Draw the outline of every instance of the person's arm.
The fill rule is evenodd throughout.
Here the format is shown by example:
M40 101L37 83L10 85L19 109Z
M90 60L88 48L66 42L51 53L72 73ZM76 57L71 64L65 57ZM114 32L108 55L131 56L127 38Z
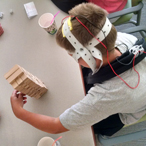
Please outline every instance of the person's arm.
M14 90L11 96L11 101L12 109L16 117L30 124L36 128L49 133L55 134L68 131L65 127L64 128L59 119L60 118L56 118L43 115L33 113L28 111L24 109L23 110L23 106L26 102L26 98L27 99L24 94L20 93L21 94L16 93L19 91Z

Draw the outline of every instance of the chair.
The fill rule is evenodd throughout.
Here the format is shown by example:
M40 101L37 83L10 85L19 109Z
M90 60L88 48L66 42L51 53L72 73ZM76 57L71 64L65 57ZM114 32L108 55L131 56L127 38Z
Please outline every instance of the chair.
M96 138L97 136L99 142L100 142L102 146L114 146L112 145L116 146L114 145L120 146L121 144L125 146L127 146L127 145L130 146L130 143L126 145L126 143L126 142L135 141L139 139L145 138L146 140L146 129L141 130L140 128L136 128L140 130L141 131L137 131L135 132L129 133L122 135L120 135L121 131L118 132L118 134L114 134L114 136L108 138L104 137L101 135L96 135ZM136 129L135 127L137 126L138 127L141 123L142 126L141 127L146 124L146 115L144 115L138 122L132 125L127 126L123 126L125 127L121 129L124 131L128 127L130 128L127 131L131 128ZM142 123L143 123L145 124L142 125ZM132 146L134 145L133 143ZM144 144L146 144L145 142Z
M113 21L113 25L115 25L115 26L127 23L132 23L137 26L140 25L141 11L143 7L143 5L142 0L128 0L127 3L127 4L123 10L109 14L108 17L110 19L118 17L120 18L118 19L114 22ZM131 20L131 19L133 15L133 14L137 15L137 21L133 20Z
M122 32L129 33L134 33L139 32L144 39L145 37L145 42L146 40L146 26L142 26L138 25L140 26L131 27L127 29L122 30ZM143 34L143 32L144 32L144 33Z
M108 18L111 19L118 17L119 17L116 21L112 23L114 26L123 25L121 24L131 23L135 25L134 27L131 27L127 29L123 30L123 32L129 33L134 31L135 32L141 32L139 33L143 36L142 37L146 38L146 26L141 26L140 23L141 17L141 13L144 3L143 5L142 0L128 0L126 7L126 8L120 11L112 13L108 15ZM132 20L131 17L132 19L133 14L135 14L137 19L136 20Z

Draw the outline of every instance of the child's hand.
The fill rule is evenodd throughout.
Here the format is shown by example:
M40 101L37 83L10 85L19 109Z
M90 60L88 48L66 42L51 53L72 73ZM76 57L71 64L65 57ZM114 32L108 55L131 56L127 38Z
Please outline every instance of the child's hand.
M19 117L21 114L21 112L25 103L27 102L27 97L24 96L26 95L22 93L18 93L18 91L16 90L14 90L11 96L11 103L12 109L15 115L15 116L19 118Z

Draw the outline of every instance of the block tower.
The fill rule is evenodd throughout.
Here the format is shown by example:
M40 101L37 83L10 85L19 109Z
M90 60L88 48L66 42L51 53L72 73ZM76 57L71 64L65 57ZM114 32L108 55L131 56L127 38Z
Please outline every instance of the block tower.
M39 79L27 71L23 68L18 65L15 65L11 70L4 75L5 79L11 84L13 88L24 94L29 95L27 96L33 97L37 99L41 97L43 94L47 92L47 89L43 82Z

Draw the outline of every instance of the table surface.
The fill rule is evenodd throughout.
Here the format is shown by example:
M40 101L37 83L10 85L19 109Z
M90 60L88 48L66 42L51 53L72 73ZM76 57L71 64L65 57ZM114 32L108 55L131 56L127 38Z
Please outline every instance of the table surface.
M79 65L68 55L66 51L61 48L56 44L55 37L50 35L38 25L38 20L40 16L44 13L50 12L55 15L59 9L49 0L34 0L35 5L38 12L38 15L31 19L28 19L24 8L24 4L32 1L24 0L0 0L0 12L4 12L4 15L0 22L4 30L4 34L0 38L0 90L1 88L0 97L0 145L5 146L37 146L38 141L45 136L49 136L55 139L61 136L63 138L59 140L62 146L94 146L94 140L92 132L91 127L86 128L78 131L71 131L60 134L49 134L39 130L24 122L16 118L13 113L11 108L10 99L13 89L11 85L5 80L4 75L6 73L16 64L18 64L37 77L42 80L47 87L48 91L43 97L38 100L34 98L28 97L28 101L24 108L32 112L33 112L50 116L57 117L68 108L79 101L84 97L84 91L80 72ZM60 26L62 18L68 15L61 11L55 19L58 28ZM13 14L10 14L10 9L13 9Z

